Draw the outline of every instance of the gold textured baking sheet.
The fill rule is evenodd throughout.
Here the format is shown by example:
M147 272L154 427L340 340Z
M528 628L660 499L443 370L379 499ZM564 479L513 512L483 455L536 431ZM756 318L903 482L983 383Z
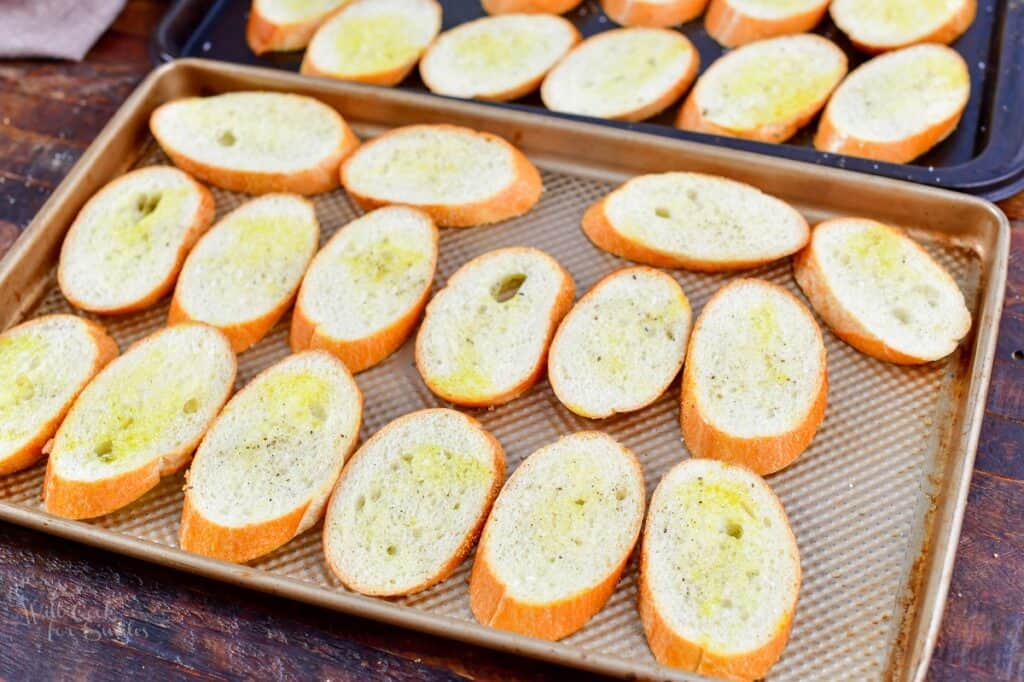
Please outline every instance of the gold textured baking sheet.
M160 69L144 82L101 134L0 266L0 329L33 315L73 311L54 284L53 270L61 239L79 207L97 188L128 167L168 162L145 129L149 112L161 102L181 95L253 88L306 92L337 107L363 138L397 124L445 121L491 130L520 145L542 168L545 190L539 205L526 215L494 226L443 231L435 288L466 260L498 246L531 245L551 253L572 272L579 296L600 277L628 263L594 248L578 228L583 209L632 174L673 169L713 172L750 182L795 204L811 221L854 213L906 226L951 273L964 291L975 322L970 336L949 360L921 367L899 367L862 356L825 330L830 380L827 415L812 445L793 466L769 478L791 518L801 552L804 580L790 642L769 680L923 680L939 624L969 482L1003 294L1009 231L1005 218L991 205L978 199L867 176L473 104L189 59ZM636 609L635 557L608 604L583 630L555 644L479 627L468 609L467 581L471 559L442 584L409 598L387 601L350 594L333 578L322 559L319 530L312 530L250 566L235 566L183 553L176 548L182 478L174 475L131 506L92 522L70 522L45 515L40 499L43 464L0 481L0 518L149 560L331 608L523 654L616 675L684 679L696 677L656 665L647 648ZM596 423L576 416L561 406L543 380L521 397L496 409L470 411L504 444L511 470L530 452L562 435L584 429L603 429L633 450L642 461L649 495L663 473L687 454L678 427L678 379L657 403L639 412ZM356 377L366 397L362 439L403 413L440 403L417 376L409 343L386 362ZM286 316L264 340L240 356L238 386L288 353ZM141 313L102 320L122 348L163 325L167 302ZM361 212L340 189L315 199L323 240ZM673 270L696 311L733 275L709 275ZM775 282L798 294L788 260L743 273ZM243 196L215 189L218 218L244 200Z

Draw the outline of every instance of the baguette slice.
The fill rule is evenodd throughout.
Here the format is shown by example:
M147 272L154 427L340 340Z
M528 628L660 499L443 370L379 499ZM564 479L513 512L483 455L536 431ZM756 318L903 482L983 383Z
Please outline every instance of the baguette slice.
M450 409L428 409L405 415L386 425L359 449L345 469L330 501L323 533L325 558L333 573L351 590L370 595L395 596L421 591L447 578L470 552L505 476L505 455L498 441L473 418Z
M118 355L118 346L99 324L71 315L46 315L0 333L0 475L12 473L29 467L42 458L44 446L52 437L74 400L96 373Z
M481 537L469 584L470 606L479 623L548 640L559 640L579 630L609 599L641 531L645 498L643 472L634 454L604 433L590 431L569 435L532 453L516 470L498 496Z
M617 256L654 266L713 272L751 268L791 255L805 246L809 238L807 221L788 204L751 186L724 178L696 173L671 172L634 177L589 208L582 219L583 231L596 246Z
M729 48L768 38L809 31L822 21L831 0L712 0L705 18L705 28L709 35L722 45Z
M427 51L420 64L420 74L429 89L438 94L458 97L502 101L515 99L535 90L548 72L580 39L580 34L570 22L559 16L547 14L507 14L483 18L460 25L442 34Z
M189 321L203 322L218 328L227 335L235 352L241 352L260 340L289 308L318 244L319 226L312 203L296 195L272 194L251 200L225 216L201 239L185 262L168 312L168 325Z
M693 456L741 464L764 476L790 465L810 443L824 415L827 396L826 352L819 328L810 312L788 291L762 280L738 279L719 290L705 306L696 323L687 352L682 382L681 423L685 443Z
M79 309L106 314L126 313L143 309L156 302L172 288L188 251L213 220L214 200L209 191L182 171L169 166L151 166L130 172L105 185L83 207L65 237L58 266L58 282L64 296Z
M312 39L302 62L301 73L389 86L400 83L415 66L423 52L440 31L442 20L441 6L434 0L355 0L322 25Z
M378 209L353 221L337 232L315 257L303 280L293 314L290 341L294 352L312 347L327 350L344 362L352 372L360 372L381 362L405 342L419 319L430 293L438 254L438 231L430 217L416 209L394 206Z
M578 415L595 419L640 409L658 399L677 375L683 362L692 319L690 304L679 284L669 275L649 267L632 267L619 270L603 278L581 298L563 320L552 342L548 360L548 377L555 394L566 407Z
M438 124L399 127L367 143L342 166L342 182L353 199L367 210L388 204L403 204L421 209L432 217L440 227L463 227L501 221L526 213L537 203L543 188L538 170L519 150L498 136L453 125Z
M494 15L512 13L531 13L564 14L581 4L582 0L481 0L482 7L489 14Z
M79 395L56 434L48 462L43 492L46 511L54 515L75 519L98 517L124 507L157 485L160 478L186 466L194 450L230 394L236 374L236 359L225 336L207 325L189 324L163 329L135 344L98 374Z
M874 58L859 67L838 87L827 105L814 141L819 150L866 157L895 163L908 163L933 147L948 136L957 126L968 101L971 87L967 65L958 53L944 45L927 44L909 47Z
M679 128L701 132L775 143L783 142L791 137L817 114L847 72L847 56L834 44L822 37L811 34L799 34L754 42L730 52L716 61L703 73L681 109L676 124Z
M661 664L723 679L748 681L764 677L786 646L802 580L798 546L781 503L763 479L741 467L711 460L691 459L679 463L662 478L652 498L643 539L639 585L639 609L645 633L654 656Z
M306 47L318 27L333 14L346 5L351 0L308 0L299 4L291 0L253 0L246 31L246 40L250 48L257 54L274 51L288 51L301 49Z
M471 260L456 271L429 304L416 341L416 365L428 388L442 399L461 405L477 407L497 405L510 401L534 384L543 370L548 347L556 328L571 306L575 294L572 276L548 254L533 248L513 247L491 251Z
M358 146L358 139L334 109L310 97L270 92L233 92L214 96L184 98L161 105L152 114L149 127L162 148L177 166L206 182L225 189L252 194L287 192L310 195L329 191L338 187L338 170L342 161Z
M202 440L188 473L178 542L184 550L231 562L245 562L269 553L313 526L322 517L325 505L346 459L358 440L364 398L345 365L323 351L311 351L289 356L263 371L229 401Z
M541 94L544 104L553 111L627 121L639 121L653 116L667 108L683 94L696 76L700 60L699 54L687 38L675 30L651 28L628 28L606 31L588 38L578 45L551 70L541 86Z
M941 359L952 353L970 329L971 319L963 294L949 273L918 244L895 228L871 220L856 218L841 218L823 222L814 229L809 247L799 254L794 263L795 278L815 309L836 335L865 354L897 364L919 364Z
M700 16L709 0L601 0L601 5L604 12L611 20L621 25L660 28L687 22Z
M925 42L945 44L951 43L963 34L974 20L977 9L977 0L834 0L829 9L832 19L858 49L874 54Z

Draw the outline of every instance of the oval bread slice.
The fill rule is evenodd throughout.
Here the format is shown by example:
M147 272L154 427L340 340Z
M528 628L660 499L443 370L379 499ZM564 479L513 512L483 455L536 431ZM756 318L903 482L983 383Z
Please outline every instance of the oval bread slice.
M301 64L301 73L382 85L395 85L402 81L416 65L424 51L441 29L442 17L441 6L434 0L356 0L322 24L312 39Z
M634 547L641 529L645 501L643 472L634 454L603 432L582 432L565 437L534 452L517 468L498 496L482 534L469 582L470 606L479 623L548 640L562 639L583 627L607 602Z
M416 125L397 128L368 142L343 165L342 181L349 194L366 210L390 204L403 204L421 209L431 216L440 227L462 227L497 222L526 213L539 201L542 188L540 175L535 166L516 148L498 136L462 127L442 124L438 125Z
M764 476L790 465L810 443L824 415L827 396L826 352L819 328L810 312L788 291L762 280L738 279L719 290L705 306L697 320L687 352L682 382L681 423L684 440L692 455L741 464Z
M416 340L416 365L428 388L442 399L461 405L478 407L496 405L510 401L534 384L543 370L549 344L557 326L571 306L574 295L574 284L570 274L548 254L533 248L515 247L488 252L466 263L453 274L445 287L430 302Z
M329 504L323 535L325 556L330 569L349 588L360 593L381 596L396 596L420 591L447 578L470 552L505 476L505 456L499 442L474 419L450 409L428 409L405 415L386 425L359 449L344 470Z
M680 111L676 124L679 128L701 132L775 143L783 142L791 137L817 114L847 72L847 56L834 44L822 37L811 34L799 34L759 41L745 45L719 58L701 75Z
M553 111L626 121L639 121L653 116L667 108L683 94L693 81L699 66L699 54L687 38L675 30L648 28L629 28L606 31L588 38L578 45L551 70L542 85L541 94L544 104Z
M226 334L236 352L241 352L263 338L289 307L318 245L319 226L312 203L295 195L274 194L251 200L222 218L196 245L182 269L168 315L168 324L190 321L204 322L218 328Z
M207 325L187 324L163 329L133 345L98 374L79 395L56 434L48 462L43 493L47 512L71 519L98 517L126 506L157 485L161 476L176 472L188 463L194 450L230 394L236 374L236 359L224 334Z
M310 195L329 191L338 187L338 170L342 161L358 146L358 140L341 116L332 108L310 97L270 92L233 92L209 97L192 97L172 101L158 107L151 116L150 129L162 148L177 166L206 182L225 189L252 194L287 192Z
M653 402L663 394L682 366L691 324L690 304L679 284L668 274L648 267L633 267L619 270L603 278L581 298L563 320L552 342L548 358L548 379L557 398L574 413L588 418L605 418L617 413L635 411Z
M745 468L711 460L689 459L677 465L664 476L653 494L644 533L639 584L639 610L648 642L658 663L709 676L733 680L754 680L764 677L786 646L802 580L798 546L781 503L764 480Z
M928 44L914 46L875 57L858 68L836 89L825 110L814 141L816 147L824 151L860 156L896 163L908 163L933 147L948 136L957 127L970 95L970 79L966 63L956 51L940 45Z
M548 72L580 39L580 34L570 22L558 16L549 14L507 14L483 18L460 25L440 35L427 51L420 63L420 72L425 83L431 91L443 95L501 101L516 99L535 90Z
M534 13L563 14L573 9L580 4L583 0L480 0L483 8L487 13L493 15L511 13Z
M944 358L954 351L971 326L971 318L963 294L949 273L914 241L895 228L867 219L844 218L822 222L812 231L811 243L794 261L794 275L812 305L837 336L864 353L880 359L900 364L919 364Z
M615 255L649 265L711 272L752 268L795 253L805 246L809 237L809 227L802 215L786 203L751 186L724 178L695 173L672 172L634 177L589 208L582 219L583 231L595 245Z
M700 16L709 0L601 0L601 5L604 12L612 21L624 26L657 27L667 27L687 22Z
M58 314L40 317L10 329L0 335L0 459L0 476L30 467L42 458L44 446L54 434L74 400L94 375L118 355L118 346L99 324L71 315Z
M951 43L966 31L975 18L977 7L977 0L833 0L829 10L833 20L859 49L872 53L902 48L912 44L927 42L945 44Z
M416 209L395 206L380 208L353 221L337 232L315 257L303 280L293 314L290 341L294 352L312 347L327 350L344 362L352 372L358 372L378 364L402 345L411 333L420 317L430 292L438 255L438 231L430 217Z
M733 47L772 37L809 31L820 23L829 5L830 0L711 0L705 19L705 28L710 36L725 47Z
M179 538L181 549L227 561L246 562L270 552L312 527L320 518L346 458L358 440L363 404L362 394L348 370L336 359L323 351L311 351L289 356L263 371L229 401L202 440L187 475Z
M148 307L170 291L188 252L200 235L208 229L214 217L214 201L209 191L182 171L168 166L152 166L130 172L105 185L83 207L65 237L58 266L58 282L64 296L79 309L106 314L127 313Z
M334 13L346 5L351 0L307 0L303 2L294 2L294 0L253 0L246 31L246 40L250 48L257 54L273 51L287 51L296 50L306 47L318 27Z

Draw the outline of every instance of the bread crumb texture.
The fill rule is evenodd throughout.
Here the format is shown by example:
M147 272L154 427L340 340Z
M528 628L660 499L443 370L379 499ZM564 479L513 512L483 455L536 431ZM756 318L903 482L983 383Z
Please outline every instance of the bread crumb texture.
M326 13L349 2L351 0L255 0L255 6L261 14L268 20L279 23L296 23L322 16Z
M964 4L964 0L835 0L830 9L833 18L841 30L856 38L858 42L877 46L901 45L913 42L920 37L926 36L947 22Z
M801 13L822 5L822 0L728 0L728 4L751 16L762 19L780 19L789 17L795 14Z

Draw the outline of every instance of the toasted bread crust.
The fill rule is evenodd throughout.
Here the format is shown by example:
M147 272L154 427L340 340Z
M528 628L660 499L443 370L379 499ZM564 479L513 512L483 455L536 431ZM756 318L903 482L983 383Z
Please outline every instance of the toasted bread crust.
M583 0L481 0L482 7L490 15L510 13L539 13L562 14L571 10L580 4Z
M814 6L804 11L777 18L764 18L748 15L732 4L731 0L711 0L705 19L705 29L717 42L727 47L734 47L759 40L787 34L800 33L813 29L822 19L829 5L829 0L821 0Z
M703 12L708 0L677 0L668 3L650 2L643 0L601 0L601 5L604 12L612 21L624 26L667 27L686 22L696 18Z
M255 54L259 55L267 52L299 50L307 46L320 25L345 7L348 3L343 3L330 11L303 21L284 23L277 23L264 16L259 10L258 3L253 2L246 29L246 42Z
M855 47L864 52L871 54L877 54L921 43L931 43L950 44L962 35L975 19L977 8L977 0L964 0L960 8L948 21L931 32L919 38L892 44L875 44L869 43L852 34L836 18L834 7L830 9L830 13L835 23L847 36Z

